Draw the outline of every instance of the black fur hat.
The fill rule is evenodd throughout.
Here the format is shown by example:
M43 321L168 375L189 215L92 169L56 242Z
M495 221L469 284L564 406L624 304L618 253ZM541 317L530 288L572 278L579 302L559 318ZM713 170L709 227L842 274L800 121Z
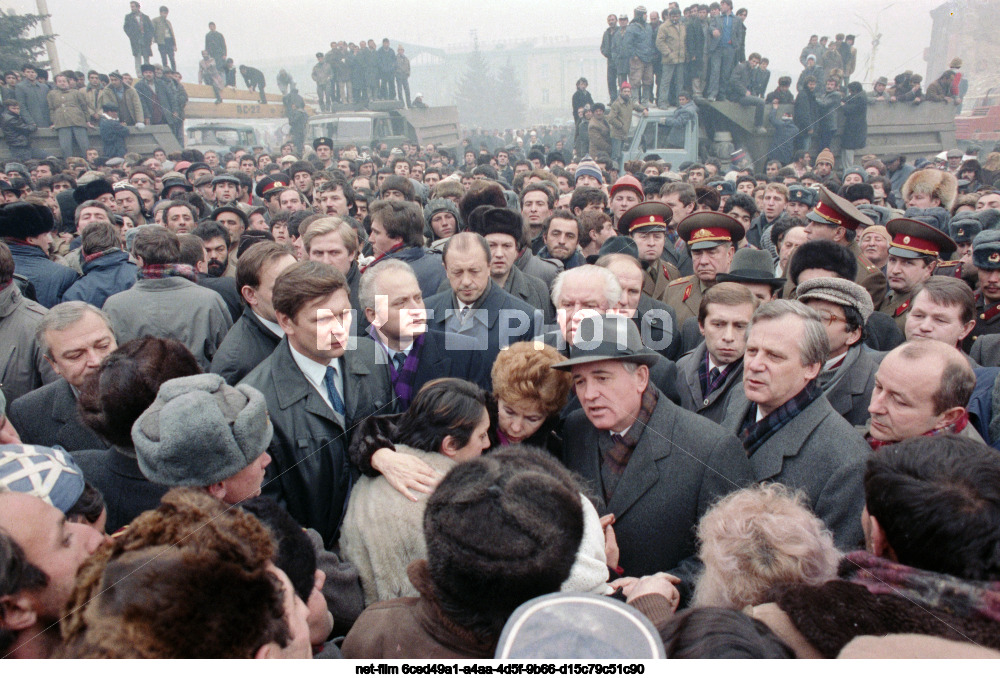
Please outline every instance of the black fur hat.
M512 446L458 465L447 474L428 501L423 519L429 569L435 595L452 620L479 635L497 637L507 619L520 604L540 595L557 592L570 573L583 536L583 510L579 488L565 469L549 455L530 447Z
M803 244L794 252L788 265L788 278L797 285L799 276L803 271L811 269L820 269L833 272L836 276L847 280L854 281L857 274L857 261L849 249L831 241L825 240L813 240Z
M102 195L114 193L113 186L107 179L99 178L84 184L79 185L73 192L73 196L78 205L88 200L92 200L96 199Z
M46 207L22 201L18 201L7 205L0 210L0 237L5 237L23 240L30 237L36 237L46 232L54 230L55 226L52 212Z
M515 242L520 244L523 236L523 225L522 216L512 209L485 205L481 205L473 210L469 216L468 230L483 236L496 233L509 235L514 238Z

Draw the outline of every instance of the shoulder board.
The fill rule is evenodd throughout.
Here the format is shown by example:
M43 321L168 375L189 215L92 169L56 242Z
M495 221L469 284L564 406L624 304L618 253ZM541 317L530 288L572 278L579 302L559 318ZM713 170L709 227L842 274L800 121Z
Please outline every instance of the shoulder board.
M669 282L668 287L671 287L679 285L685 284L692 281L693 276L685 276Z
M981 314L980 318L986 321L990 321L994 318L1000 315L1000 303L994 304L989 307Z

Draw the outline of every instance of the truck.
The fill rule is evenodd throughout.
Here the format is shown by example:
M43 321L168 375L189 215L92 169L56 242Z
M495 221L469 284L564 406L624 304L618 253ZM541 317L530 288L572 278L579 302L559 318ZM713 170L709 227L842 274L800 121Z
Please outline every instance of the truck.
M987 148L991 150L993 145L1000 140L1000 87L994 87L987 90L983 95L972 98L967 97L965 101L965 108L971 109L968 115L960 115L955 118L956 137L962 145L963 149L967 144Z
M436 148L456 149L460 140L460 131L457 106L403 109L401 102L384 102L386 110L344 111L314 115L309 118L307 130L307 141L321 137L329 137L335 147L348 146L375 148L379 143L385 143L389 148L398 147L405 143L424 145L434 144Z
M254 127L245 124L212 122L188 126L185 132L185 148L198 150L203 153L210 150L222 155L238 148L249 149L259 145Z
M622 161L640 160L648 154L655 154L676 169L681 162L704 160L713 157L726 161L734 150L743 149L748 160L761 170L771 147L773 129L765 118L766 133L757 133L754 124L754 108L727 101L717 102L696 98L698 109L697 126L689 123L683 148L667 148L662 141L670 130L664 121L673 111L650 108L646 116L633 115L630 132L623 146ZM956 145L956 126L955 107L948 103L924 102L918 105L877 102L869 104L867 114L868 132L866 148L854 151L857 159L868 153L883 157L894 153L929 157ZM793 112L794 105L780 105L778 113ZM839 135L830 151L839 152ZM843 129L843 113L837 113L840 117L838 129Z

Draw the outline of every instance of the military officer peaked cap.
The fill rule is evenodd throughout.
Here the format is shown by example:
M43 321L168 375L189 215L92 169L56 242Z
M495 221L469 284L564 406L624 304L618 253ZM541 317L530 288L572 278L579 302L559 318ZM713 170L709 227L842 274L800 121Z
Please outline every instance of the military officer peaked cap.
M264 198L269 193L275 190L279 190L291 187L290 179L284 174L277 173L268 176L260 181L257 185L255 191L258 197Z
M672 218L672 209L666 204L656 201L647 201L631 208L620 217L618 225L619 232L623 235L631 235L635 233L665 233L668 225Z
M746 234L742 225L735 218L720 212L700 211L689 215L679 223L677 228L679 236L686 241L691 250L709 249L724 244L730 244L736 247Z
M888 249L889 254L899 257L911 259L923 257L931 257L938 258L949 255L958 249L956 243L947 235L941 231L923 222L907 218L897 218L889 221L886 227L892 239Z
M861 226L869 226L874 225L873 220L861 212L849 201L831 192L825 186L819 186L819 199L813 210L807 214L807 218L811 221L834 228L842 226L851 231L855 231Z

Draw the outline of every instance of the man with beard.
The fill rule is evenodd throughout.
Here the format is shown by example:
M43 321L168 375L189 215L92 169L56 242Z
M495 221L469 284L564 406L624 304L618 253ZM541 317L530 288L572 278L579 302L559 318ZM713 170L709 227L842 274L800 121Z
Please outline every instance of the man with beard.
M203 222L193 231L193 235L197 236L203 241L207 257L206 264L207 274L211 277L217 278L224 277L235 277L235 267L229 262L229 253L231 242L229 232L217 222Z

